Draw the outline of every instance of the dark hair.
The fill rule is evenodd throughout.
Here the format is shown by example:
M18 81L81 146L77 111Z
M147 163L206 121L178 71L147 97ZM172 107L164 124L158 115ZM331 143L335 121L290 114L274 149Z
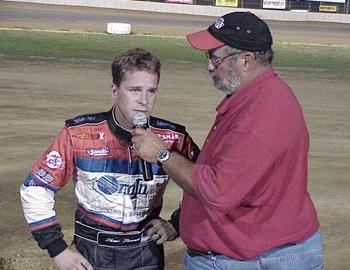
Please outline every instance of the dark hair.
M161 64L158 58L145 49L140 48L136 48L130 50L115 58L112 64L111 68L112 72L113 82L118 87L119 87L124 78L125 73L129 71L147 71L158 75L158 84L160 79L160 70Z

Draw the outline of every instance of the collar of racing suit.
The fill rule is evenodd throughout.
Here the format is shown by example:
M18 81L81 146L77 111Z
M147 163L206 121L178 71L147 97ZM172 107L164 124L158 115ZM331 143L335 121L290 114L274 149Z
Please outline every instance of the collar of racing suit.
M131 133L127 130L120 126L115 118L115 107L113 106L111 110L108 113L108 125L110 129L115 136L123 141L129 145L132 145L131 139L132 137Z

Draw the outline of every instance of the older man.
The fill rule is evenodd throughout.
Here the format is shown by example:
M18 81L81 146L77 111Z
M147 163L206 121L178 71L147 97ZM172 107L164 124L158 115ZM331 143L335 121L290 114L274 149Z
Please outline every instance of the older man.
M207 68L216 88L227 94L217 108L217 116L204 144L197 161L193 163L175 151L169 150L164 143L147 131L138 129L133 130L133 140L137 153L144 159L150 162L161 162L164 169L169 175L184 191L180 220L180 234L188 249L185 258L185 266L187 270L232 269L307 270L323 268L323 245L317 213L307 190L309 137L302 110L295 96L289 87L275 72L271 65L273 56L271 33L266 23L250 12L232 12L216 20L208 29L187 35L189 43L195 48L205 52L209 60Z

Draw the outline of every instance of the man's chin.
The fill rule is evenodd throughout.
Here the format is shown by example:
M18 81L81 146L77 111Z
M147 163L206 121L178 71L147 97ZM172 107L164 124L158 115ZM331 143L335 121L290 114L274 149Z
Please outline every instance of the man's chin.
M213 81L213 86L214 86L216 90L221 91L227 94L227 93L229 90L220 82Z
M237 85L229 85L231 86L226 85L220 80L215 80L213 77L213 84L216 89L223 92L227 95L231 95L239 88L240 84L238 83L235 84Z

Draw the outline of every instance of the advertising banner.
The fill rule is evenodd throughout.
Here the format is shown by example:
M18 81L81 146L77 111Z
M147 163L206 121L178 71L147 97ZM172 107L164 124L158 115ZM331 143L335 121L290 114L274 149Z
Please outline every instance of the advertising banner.
M286 9L286 0L263 0L263 8L266 9Z
M218 6L233 7L238 7L238 0L216 0L216 1L215 5Z
M323 2L328 3L326 2L335 3L341 3L345 4L346 0L323 0L325 1L317 0L307 0L310 1Z
M327 5L329 6L325 5L320 5L319 7L319 11L322 12L337 12L337 6L331 6Z
M169 3L174 3L189 4L194 4L194 1L196 0L167 0L164 2Z

